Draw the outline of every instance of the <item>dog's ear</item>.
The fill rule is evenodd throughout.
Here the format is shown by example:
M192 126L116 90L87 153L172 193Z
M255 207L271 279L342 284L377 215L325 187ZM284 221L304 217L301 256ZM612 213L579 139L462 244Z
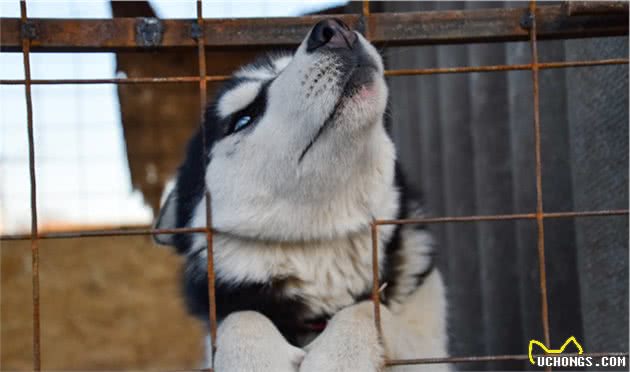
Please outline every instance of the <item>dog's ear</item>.
M172 187L170 191L168 185L164 192L165 198L163 198L158 216L154 224L154 229L172 229L177 227L177 189ZM174 246L175 244L174 238L175 234L153 234L153 239L156 244Z

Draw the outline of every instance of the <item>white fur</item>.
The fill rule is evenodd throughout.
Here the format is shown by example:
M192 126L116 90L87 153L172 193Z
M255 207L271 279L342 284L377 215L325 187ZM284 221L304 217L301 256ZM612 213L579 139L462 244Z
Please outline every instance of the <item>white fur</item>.
M401 231L402 238L404 243L401 248L400 254L404 257L402 264L399 268L398 282L396 284L395 290L390 299L393 301L392 306L396 306L396 303L402 302L415 290L416 284L415 274L424 272L430 269L432 264L433 246L433 239L427 231L414 229L412 226L404 226Z
M316 242L299 244L289 243L258 242L253 240L244 240L219 234L215 236L214 245L215 273L219 278L234 283L246 281L265 282L274 277L293 277L300 281L294 286L287 286L285 294L291 297L298 297L306 301L312 312L311 316L323 313L330 313L354 303L354 297L366 292L372 287L372 278L371 237L368 231L334 241ZM384 241L389 238L392 229L384 228L380 235L379 254L379 267L382 264ZM198 261L200 266L197 272L201 275L205 275L205 251L201 251L203 259Z
M366 301L346 308L335 315L329 322L325 330L312 342L304 348L304 354L287 342L263 315L251 312L242 312L229 316L229 326L223 322L220 329L215 367L217 371L256 371L326 372L381 371L387 359L410 359L447 356L444 288L440 273L435 271L427 277L424 285L420 287L403 303L390 308L381 305L380 310L384 342L380 343L373 316L374 304ZM389 371L404 372L450 371L450 364L429 364L425 365L407 365L388 367ZM247 313L247 318L241 315Z
M445 289L441 275L438 270L434 270L426 279L422 286L418 288L401 304L393 304L389 307L393 318L384 317L383 331L389 359L408 359L442 357L448 356L447 350L446 297ZM451 366L447 364L429 364L427 365L410 365L391 368L392 371L401 372L438 371L449 371Z
M232 89L222 96L218 104L218 112L220 116L225 117L231 113L241 110L254 100L261 87L261 81L249 81L238 85L236 88Z
M310 344L305 347L308 353L300 367L300 372L315 372L380 371L384 363L385 351L383 346L379 341L374 321L373 314L374 305L370 302L364 302L341 310L330 320L325 330ZM387 318L387 310L381 306L382 314Z
M272 371L277 372L293 372L297 370L305 355L304 351L289 344L275 327L271 321L261 314L253 311L234 312L221 322L217 334L217 349L214 358L214 367L217 371L244 372Z
M234 74L234 75L238 77L251 79L258 80L268 80L273 78L276 76L291 62L292 58L291 56L282 56L275 59L274 60L272 69L260 68L253 68L248 66L241 69Z

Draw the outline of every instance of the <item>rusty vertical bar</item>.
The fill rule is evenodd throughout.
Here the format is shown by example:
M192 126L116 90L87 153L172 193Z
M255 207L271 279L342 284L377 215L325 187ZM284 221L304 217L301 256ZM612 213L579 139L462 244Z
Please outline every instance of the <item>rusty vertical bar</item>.
M33 316L33 371L41 371L40 319L39 262L38 231L37 198L34 140L33 119L32 105L31 82L30 57L31 35L28 28L28 21L26 4L25 0L21 0L20 4L23 60L25 79L25 93L27 116L27 123L29 158L30 193L31 213L31 244L32 266L32 294Z
M213 246L212 216L211 211L211 196L206 184L205 195L206 199L206 226L207 254L208 289L209 299L209 330L213 354L216 348L216 336L217 328L214 267ZM199 73L200 113L203 142L203 150L204 168L207 167L207 153L206 130L204 120L204 115L207 98L206 65L205 50L205 40L203 24L202 0L197 0L196 5L198 32L196 36L197 40L198 53Z
M198 31L197 38L198 57L199 69L200 102L201 118L203 121L207 95L207 84L205 79L206 75L205 43L205 38L203 24L202 0L197 0L196 5Z
M370 20L370 5L369 0L363 0L362 3L362 14L365 21L365 36L367 40L371 41L372 38Z
M545 255L544 232L544 220L542 186L542 171L541 138L540 109L539 100L539 72L537 42L536 5L536 0L531 0L529 4L529 15L531 23L530 25L531 65L533 84L534 133L535 135L535 167L536 189L536 217L538 237L537 245L538 249L539 270L540 280L541 310L542 322L545 344L550 347L550 336L548 306Z

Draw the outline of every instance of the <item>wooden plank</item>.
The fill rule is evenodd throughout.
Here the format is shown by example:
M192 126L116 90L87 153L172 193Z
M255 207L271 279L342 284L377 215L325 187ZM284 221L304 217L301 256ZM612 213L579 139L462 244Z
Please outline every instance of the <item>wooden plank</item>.
M380 45L415 45L483 42L526 41L528 32L521 24L527 13L525 8L429 11L401 13L374 13L369 16L374 44ZM80 52L130 50L153 50L160 48L195 47L195 41L192 36L193 20L163 20L163 34L159 46L147 48L139 45L137 38L137 25L143 18L116 18L112 19L29 19L35 34L32 44L32 51L71 51ZM234 19L208 19L204 21L206 45L210 48L221 49L253 46L262 47L293 47L299 43L314 23L330 15L297 17ZM559 5L537 7L538 40L628 35L628 13L613 12L591 15L569 16L565 6ZM20 19L3 17L0 21L0 51L19 51L21 47L21 31ZM360 15L352 14L336 15L352 27L361 30L365 20Z

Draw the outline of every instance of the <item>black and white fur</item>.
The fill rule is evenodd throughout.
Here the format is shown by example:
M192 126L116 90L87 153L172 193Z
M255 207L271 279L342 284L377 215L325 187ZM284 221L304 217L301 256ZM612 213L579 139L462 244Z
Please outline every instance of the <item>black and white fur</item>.
M202 132L195 134L171 189L165 197L156 228L201 227L206 225L204 185L211 195L217 310L219 322L216 353L208 346L208 361L219 372L260 371L278 372L381 371L384 359L446 356L445 292L439 272L433 266L433 244L427 231L412 225L379 227L379 267L381 284L385 284L381 311L384 340L379 342L373 320L373 306L369 299L372 283L370 222L374 219L392 219L418 216L420 203L408 190L396 165L396 150L382 122L387 99L382 60L373 46L338 20L320 21L293 55L267 56L237 71L206 110L205 123L207 153L204 161ZM174 246L185 259L183 284L189 311L203 320L208 320L207 247L205 234L157 234L158 243ZM448 369L442 365L396 367L396 371ZM327 324L322 332L314 324ZM234 127L245 121L245 128Z

